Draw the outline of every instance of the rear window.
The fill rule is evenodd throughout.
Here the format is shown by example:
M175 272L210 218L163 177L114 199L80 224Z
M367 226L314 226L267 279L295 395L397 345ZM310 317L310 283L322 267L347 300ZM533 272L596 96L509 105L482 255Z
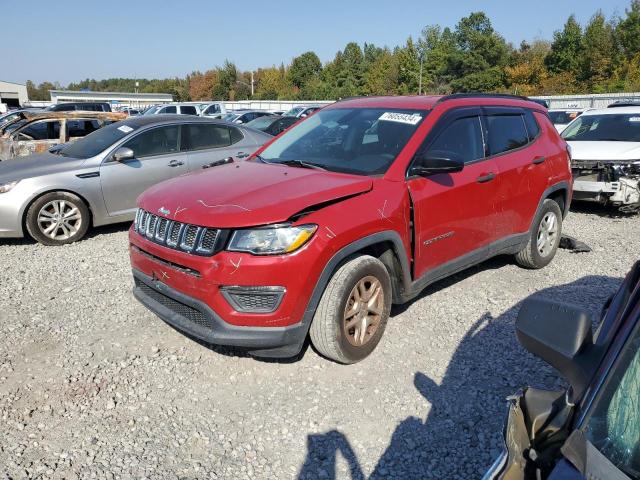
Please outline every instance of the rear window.
M495 155L516 149L525 145L529 142L528 135L523 117L523 115L517 114L512 115L487 115L489 155Z
M56 140L60 138L60 121L40 121L30 124L18 132L18 140Z
M98 120L92 119L94 120L67 120L67 135L70 137L83 137L97 130L101 127L101 122Z

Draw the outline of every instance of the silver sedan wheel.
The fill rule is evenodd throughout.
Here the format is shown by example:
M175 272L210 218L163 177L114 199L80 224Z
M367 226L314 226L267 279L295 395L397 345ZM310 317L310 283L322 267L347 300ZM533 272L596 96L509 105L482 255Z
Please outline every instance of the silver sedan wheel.
M548 256L553 250L556 243L558 232L558 220L556 214L553 212L547 212L544 216L539 226L537 234L537 248L539 253L543 258Z
M37 221L38 227L44 235L54 240L67 240L77 234L82 224L82 216L80 211L75 204L67 200L54 200L44 205L40 210L38 214Z

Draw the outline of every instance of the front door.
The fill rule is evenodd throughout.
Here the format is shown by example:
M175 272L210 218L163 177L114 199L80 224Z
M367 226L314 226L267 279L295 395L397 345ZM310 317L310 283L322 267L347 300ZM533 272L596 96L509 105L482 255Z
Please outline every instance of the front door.
M109 157L103 163L100 170L101 185L106 207L110 216L128 215L133 218L137 197L148 188L162 181L184 174L189 172L186 154L179 151L179 135L180 127L176 125L153 128L142 132L120 146L132 149L134 153L134 159L118 162Z
M496 220L497 184L497 166L493 160L485 158L485 151L480 110L476 108L465 108L446 114L438 123L427 138L422 150L430 157L455 157L463 160L465 165L462 171L448 174L439 174L426 177L415 177L407 181L414 208L414 235L415 249L414 278L419 278L432 269L443 266L473 252L478 253L497 238L493 227Z

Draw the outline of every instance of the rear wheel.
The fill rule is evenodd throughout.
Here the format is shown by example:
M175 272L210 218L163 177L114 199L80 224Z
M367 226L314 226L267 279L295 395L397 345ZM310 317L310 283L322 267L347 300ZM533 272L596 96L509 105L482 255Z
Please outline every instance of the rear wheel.
M90 220L90 213L84 202L78 196L65 192L54 192L43 195L30 205L26 216L26 226L29 233L39 243L50 246L62 245L74 242L84 237L88 228Z
M537 214L533 224L529 240L526 247L515 256L517 263L524 267L536 269L542 268L550 263L556 253L560 241L562 229L562 213L558 204L554 200L546 199L543 203L541 210Z
M363 359L373 351L379 342L385 329L391 306L391 281L385 266L380 260L370 256L360 256L349 261L337 270L329 282L317 308L310 330L311 341L316 349L323 355L337 362L348 364L357 362Z

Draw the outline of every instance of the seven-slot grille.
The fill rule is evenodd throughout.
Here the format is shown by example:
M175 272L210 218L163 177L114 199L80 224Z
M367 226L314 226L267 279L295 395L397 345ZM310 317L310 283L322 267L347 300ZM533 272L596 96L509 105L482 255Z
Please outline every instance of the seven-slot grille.
M212 255L217 252L216 247L216 241L219 237L220 231L216 229L207 228L179 222L155 215L138 208L134 224L134 229L142 236L155 243L174 249L199 255L208 256Z

